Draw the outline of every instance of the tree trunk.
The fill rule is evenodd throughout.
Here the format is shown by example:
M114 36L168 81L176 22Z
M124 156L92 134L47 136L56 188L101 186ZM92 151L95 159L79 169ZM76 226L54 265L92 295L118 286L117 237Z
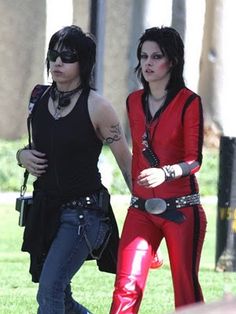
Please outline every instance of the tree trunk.
M26 118L30 91L35 84L43 81L43 72L39 71L44 63L45 30L46 20L46 7L45 0L38 1L32 0L17 1L13 0L0 0L1 23L0 34L2 44L0 51L0 56L2 63L0 81L0 96L1 100L0 111L0 137L7 139L19 138L27 132L26 123Z
M185 41L186 20L186 1L184 0L176 0L172 2L172 27L176 29L179 33L183 41Z
M229 0L208 0L206 3L206 9L205 30L203 42L203 49L201 61L199 88L205 107L205 124L210 127L215 124L220 133L220 162L219 173L218 196L217 232L216 251L216 269L220 271L236 271L236 233L235 220L236 214L235 210L236 204L236 198L235 194L236 184L236 137L236 126L234 114L234 105L232 97L232 93L234 86L234 75L236 68L236 62L232 52L235 51L235 42L231 37L236 25L234 10L235 3Z

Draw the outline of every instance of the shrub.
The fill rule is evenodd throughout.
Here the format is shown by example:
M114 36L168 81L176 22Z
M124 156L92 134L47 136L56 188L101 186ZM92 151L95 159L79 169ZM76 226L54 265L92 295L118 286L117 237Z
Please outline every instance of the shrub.
M198 174L198 178L200 189L201 195L204 196L213 195L217 195L218 191L217 191L219 166L218 167L219 161L219 153L218 149L212 149L208 148L207 150L206 147L203 151L203 161L202 166Z

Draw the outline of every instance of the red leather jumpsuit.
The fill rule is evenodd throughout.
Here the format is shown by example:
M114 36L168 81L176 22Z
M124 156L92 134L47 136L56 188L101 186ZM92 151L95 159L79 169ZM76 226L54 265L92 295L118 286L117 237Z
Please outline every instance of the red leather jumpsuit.
M198 184L194 173L199 170L202 160L203 128L203 117L201 101L199 96L195 94L195 98L191 102L187 102L188 97L194 93L185 87L175 94L172 99L168 98L162 110L147 126L146 119L146 114L143 101L143 89L129 95L127 101L128 115L130 124L133 147L132 176L133 184L133 195L145 199L157 197L165 199L178 197L191 194L198 193ZM204 300L198 278L200 258L206 227L206 217L201 204L179 209L185 216L185 220L181 223L177 223L131 206L128 210L122 233L119 249L117 275L110 314L126 313L124 314L138 313L143 294L151 261L163 238L165 238L169 256L175 299L175 308ZM160 161L160 167L184 162L191 166L188 174L172 181L165 182L154 188L146 188L137 184L137 177L143 169L150 167L142 153L143 146L142 138L148 126L150 134L152 148Z

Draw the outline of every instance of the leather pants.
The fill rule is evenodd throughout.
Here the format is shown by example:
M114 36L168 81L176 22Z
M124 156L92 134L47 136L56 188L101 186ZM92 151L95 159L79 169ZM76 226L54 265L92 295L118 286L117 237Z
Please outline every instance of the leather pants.
M149 270L153 257L163 238L165 238L169 256L174 289L175 303L175 308L193 303L203 301L203 297L200 285L198 281L198 274L200 258L206 227L206 217L204 211L200 205L181 209L187 219L180 224L165 219L134 208L129 209L124 225L119 248L117 273L110 314L133 314L138 313L144 291Z

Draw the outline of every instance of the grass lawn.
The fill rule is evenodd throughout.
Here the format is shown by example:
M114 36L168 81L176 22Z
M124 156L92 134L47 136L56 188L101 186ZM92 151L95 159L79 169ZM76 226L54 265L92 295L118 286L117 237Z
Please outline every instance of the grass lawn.
M30 275L28 273L28 254L20 251L23 229L17 226L18 218L18 214L14 209L14 198L13 203L7 204L0 204L0 314L36 314L37 306L35 299L35 295L37 290L37 284L32 283ZM236 273L218 273L214 271L216 224L216 215L217 209L216 204L212 203L209 204L205 203L205 207L208 220L207 232L202 257L200 276L203 292L207 303L219 299L229 290L236 295ZM113 289L114 275L98 272L95 261L91 261L85 263L81 270L74 278L72 284L75 298L79 300L95 314L108 314ZM163 242L162 247L162 252L164 256L164 266L158 270L150 270L147 286L141 308L140 314L163 314L173 312L173 292L167 253ZM120 198L113 196L112 201L113 207L121 230L121 228L128 204L128 199L124 196Z

